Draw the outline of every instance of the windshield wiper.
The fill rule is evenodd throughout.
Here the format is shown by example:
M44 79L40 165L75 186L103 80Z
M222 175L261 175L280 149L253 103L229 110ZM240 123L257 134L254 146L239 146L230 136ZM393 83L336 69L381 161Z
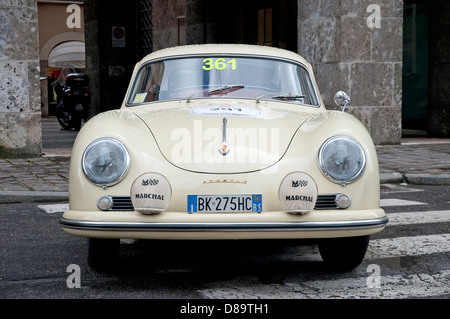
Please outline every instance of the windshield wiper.
M244 88L244 85L240 84L235 84L237 85L225 85L216 89L215 89L208 91L208 95L211 95L224 93L224 91L233 91L243 88ZM227 93L229 92L225 92Z
M280 94L272 97L273 99L288 100L294 100L306 98L306 96L304 95L300 95L294 94L288 93L290 94Z

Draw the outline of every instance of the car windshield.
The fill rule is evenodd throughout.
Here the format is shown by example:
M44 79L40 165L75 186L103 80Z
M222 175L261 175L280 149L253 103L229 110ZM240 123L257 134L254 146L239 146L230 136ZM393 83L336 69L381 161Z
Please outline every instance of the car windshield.
M273 100L306 105L318 106L317 95L307 70L299 64L273 58L240 57L236 56L209 56L203 57L172 58L149 63L140 68L135 79L127 100L127 105L132 106L150 102L183 99L188 100L202 98L240 98L260 100Z

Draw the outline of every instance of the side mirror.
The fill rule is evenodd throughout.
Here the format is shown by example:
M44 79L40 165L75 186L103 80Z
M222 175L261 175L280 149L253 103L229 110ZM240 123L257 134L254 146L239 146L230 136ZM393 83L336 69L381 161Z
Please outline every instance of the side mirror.
M349 96L349 95L342 91L338 91L334 97L334 101L338 106L342 107L342 112L344 112L346 107L349 105L350 105L351 100Z

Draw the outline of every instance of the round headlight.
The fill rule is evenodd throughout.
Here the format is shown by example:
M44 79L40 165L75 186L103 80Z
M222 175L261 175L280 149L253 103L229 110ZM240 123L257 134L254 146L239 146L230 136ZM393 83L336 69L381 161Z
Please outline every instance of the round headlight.
M129 167L130 161L129 155L123 144L116 140L111 138L102 138L91 143L86 149L82 158L82 166L84 173L88 180L97 185L106 186L111 186L121 181L125 175Z
M343 136L336 136L327 140L322 146L319 152L319 165L322 171L327 178L335 183L344 184L350 183L358 179L364 170L366 161L366 158L363 150L359 143L349 137Z

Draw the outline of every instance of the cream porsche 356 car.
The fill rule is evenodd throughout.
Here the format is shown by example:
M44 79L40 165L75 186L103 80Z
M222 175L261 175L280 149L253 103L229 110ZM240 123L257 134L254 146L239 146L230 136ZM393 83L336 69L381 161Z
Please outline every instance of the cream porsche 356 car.
M380 205L378 161L373 143L365 127L354 117L342 111L331 111L326 109L319 93L310 64L297 54L282 49L245 45L218 45L196 45L164 49L150 54L136 65L126 96L120 109L101 113L89 120L80 131L73 146L69 177L70 209L63 214L61 224L68 233L89 238L89 264L94 267L108 264L118 255L120 238L164 240L202 240L317 239L320 254L324 262L338 269L354 269L364 258L370 235L383 230L388 220ZM335 102L345 108L351 99L341 90L335 97Z

